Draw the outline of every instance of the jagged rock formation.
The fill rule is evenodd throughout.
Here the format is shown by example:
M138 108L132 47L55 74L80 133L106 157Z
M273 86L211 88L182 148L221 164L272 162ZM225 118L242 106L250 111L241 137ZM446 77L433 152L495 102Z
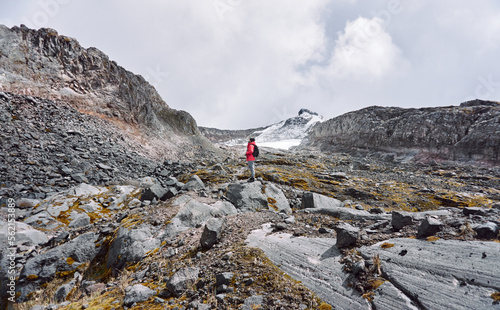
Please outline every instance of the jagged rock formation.
M92 114L111 121L120 126L123 130L131 132L131 136L140 141L147 138L153 149L159 149L155 155L161 155L167 148L179 153L186 149L195 149L201 146L207 149L211 148L210 143L200 135L195 120L186 112L173 109L166 104L154 88L142 77L127 71L95 47L84 49L75 39L58 34L55 30L44 28L37 30L28 29L24 26L8 28L0 24L0 90L50 99L63 100L81 112Z
M420 161L440 160L485 162L494 164L500 162L500 103L476 100L457 106L414 109L407 109L392 107L370 107L357 111L351 112L329 120L314 127L301 146L318 148L323 151L330 151L372 153L378 151L411 157Z

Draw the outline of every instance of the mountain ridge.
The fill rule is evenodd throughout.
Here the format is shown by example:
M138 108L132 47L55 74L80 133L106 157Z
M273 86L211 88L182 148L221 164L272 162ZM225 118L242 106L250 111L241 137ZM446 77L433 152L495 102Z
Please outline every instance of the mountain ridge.
M405 109L396 107L382 107L374 106L350 112L327 121L314 127L309 134L303 141L300 148L308 148L318 149L324 152L348 152L371 153L380 152L407 155L418 161L466 161L496 165L500 162L500 104L492 101L475 100L466 102L459 106Z
M96 115L120 125L126 131L131 132L131 139L152 140L152 153L158 156L170 153L172 157L179 156L186 148L195 151L201 146L206 149L216 151L200 133L193 117L187 112L170 108L152 86L141 75L136 75L120 66L97 48L92 47L84 49L77 40L57 33L55 29L43 28L37 30L29 29L23 25L9 28L0 24L0 83L2 90L56 100L64 100L81 112Z

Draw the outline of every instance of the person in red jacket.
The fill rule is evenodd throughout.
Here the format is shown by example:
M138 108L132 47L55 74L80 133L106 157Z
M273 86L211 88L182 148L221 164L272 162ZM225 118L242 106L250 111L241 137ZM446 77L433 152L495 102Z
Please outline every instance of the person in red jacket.
M256 145L255 140L254 138L250 138L248 143L247 146L246 157L247 163L251 173L251 176L249 180L247 181L251 182L255 181L255 164L254 166L255 161L255 157L253 156L254 146Z

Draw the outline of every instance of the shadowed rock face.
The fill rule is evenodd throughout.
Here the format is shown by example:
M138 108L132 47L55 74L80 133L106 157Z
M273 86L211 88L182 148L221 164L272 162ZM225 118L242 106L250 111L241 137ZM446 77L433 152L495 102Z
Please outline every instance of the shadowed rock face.
M500 134L500 103L476 100L459 106L415 109L407 109L391 107L370 107L342 115L315 126L301 146L306 147L316 147L324 151L354 151L369 152L378 151L407 154L412 155L415 160L483 161L493 163L500 163Z
M85 50L75 39L60 35L53 29L32 30L24 26L8 28L0 24L0 91L8 91L55 100L62 100L69 103L79 111L111 120L133 130L137 130L145 136L179 142L177 137L185 142L210 148L210 142L201 136L195 121L189 113L170 108L162 99L153 86L142 77L124 69L99 50L92 47Z

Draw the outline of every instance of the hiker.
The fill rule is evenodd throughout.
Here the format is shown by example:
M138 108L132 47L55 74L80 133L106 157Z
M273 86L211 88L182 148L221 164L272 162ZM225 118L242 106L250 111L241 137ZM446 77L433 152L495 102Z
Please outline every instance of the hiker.
M255 180L255 168L254 164L255 162L254 151L256 147L255 139L254 138L250 138L248 143L247 146L246 157L247 163L251 173L251 178L250 176L249 182L254 182Z

